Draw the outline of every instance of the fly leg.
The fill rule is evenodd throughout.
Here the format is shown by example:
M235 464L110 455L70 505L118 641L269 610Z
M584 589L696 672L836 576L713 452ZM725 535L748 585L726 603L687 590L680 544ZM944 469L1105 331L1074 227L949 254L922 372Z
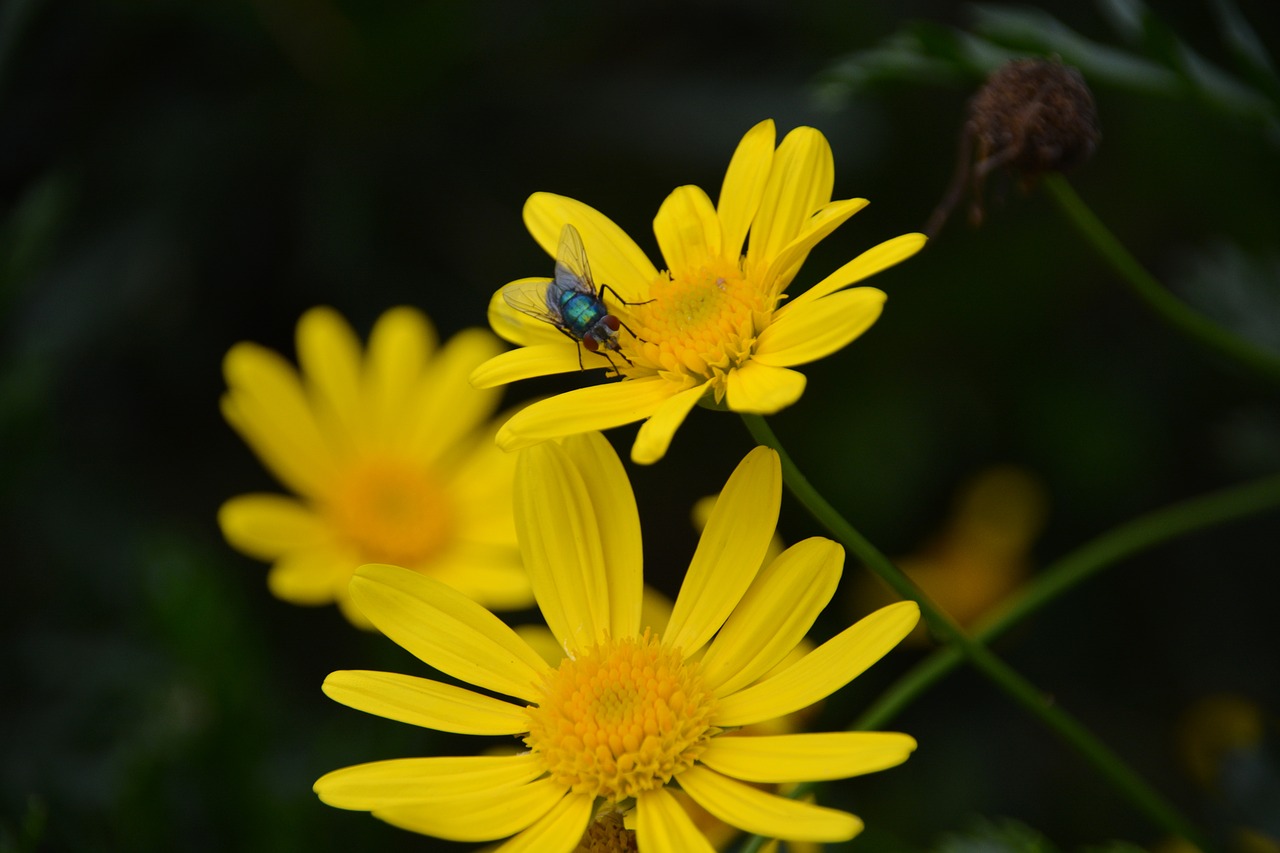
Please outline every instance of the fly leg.
M613 295L616 301L625 306L629 307L649 304L657 300L652 299L639 302L629 302L621 298L615 289L606 284L601 284L598 290L597 297L603 304L603 297L606 291ZM618 322L624 328L638 341L643 342L648 342L643 339L638 337L632 329L619 318Z
M633 306L648 304L657 300L652 299L639 302L629 302L621 298L617 291L608 284L601 284L598 289L597 298L603 301L603 296L606 291L612 294L617 301L621 304L628 307Z
M555 328L575 343L575 348L578 358L580 371L585 369L583 363L581 354L582 350L581 341L565 328L556 324Z

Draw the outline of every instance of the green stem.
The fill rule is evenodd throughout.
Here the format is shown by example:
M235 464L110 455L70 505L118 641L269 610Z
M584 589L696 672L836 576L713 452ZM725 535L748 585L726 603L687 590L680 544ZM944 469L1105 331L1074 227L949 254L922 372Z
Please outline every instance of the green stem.
M785 483L796 498L835 538L900 595L916 602L930 630L949 645L954 647L1000 689L1053 730L1079 752L1122 794L1139 810L1167 831L1190 841L1206 851L1211 849L1187 821L1087 729L981 644L969 636L886 557L833 508L811 484L791 459L763 417L756 415L743 415L743 420L757 442L779 453Z
M1271 477L1197 497L1136 518L1098 537L1048 566L996 612L985 618L974 629L974 639L987 644L1090 577L1132 555L1172 539L1226 522L1251 516L1280 506L1280 475ZM948 646L936 651L897 681L851 727L861 730L880 728L940 679L955 669L964 658L956 647Z
M1146 304L1170 326L1212 350L1249 368L1272 382L1280 382L1280 357L1228 331L1194 311L1164 288L1128 251L1085 203L1061 174L1052 173L1043 178L1043 184L1063 212L1082 235Z

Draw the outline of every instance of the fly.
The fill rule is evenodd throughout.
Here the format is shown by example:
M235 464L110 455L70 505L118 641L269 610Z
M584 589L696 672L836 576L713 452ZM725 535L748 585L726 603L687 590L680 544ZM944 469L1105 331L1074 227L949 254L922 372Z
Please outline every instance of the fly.
M511 308L548 323L589 351L604 356L618 375L618 369L608 352L612 351L629 364L633 364L621 350L617 338L619 329L624 328L635 338L634 332L604 305L604 295L607 290L621 305L647 304L624 301L610 285L602 284L596 289L580 234L574 226L566 223L562 231L556 259L554 278L547 282L538 281L516 283L506 286L502 292L504 300ZM581 348L578 352L579 367L583 369Z

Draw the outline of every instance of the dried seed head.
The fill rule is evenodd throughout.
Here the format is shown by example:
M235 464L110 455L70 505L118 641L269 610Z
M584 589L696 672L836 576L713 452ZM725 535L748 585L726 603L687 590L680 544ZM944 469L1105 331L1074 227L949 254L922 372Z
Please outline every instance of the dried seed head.
M978 162L994 159L1018 172L1025 182L1032 182L1045 172L1067 170L1087 160L1096 148L1100 135L1095 105L1090 91L1078 71L1055 60L1022 59L1009 62L995 71L970 102L970 120L976 140Z
M572 853L637 853L638 849L634 831L625 828L623 814L607 806L593 821Z
M1096 148L1101 135L1092 94L1078 71L1055 60L1023 59L1010 61L993 72L969 103L968 118L962 130L957 168L951 187L924 230L931 237L936 234L968 185L972 194L970 218L975 225L982 221L982 195L986 176L1004 166L1017 175L1023 188L1029 190L1043 173L1068 170L1086 161Z

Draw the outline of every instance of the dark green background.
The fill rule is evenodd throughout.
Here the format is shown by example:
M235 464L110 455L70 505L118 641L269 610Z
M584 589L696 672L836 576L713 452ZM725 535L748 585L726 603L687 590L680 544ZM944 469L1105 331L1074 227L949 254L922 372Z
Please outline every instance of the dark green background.
M524 198L541 189L576 197L609 214L657 258L649 223L666 193L692 182L715 194L739 136L762 118L821 128L836 152L836 197L867 196L873 203L814 252L798 282L808 285L875 242L921 227L949 180L964 103L981 75L945 74L932 83L882 77L835 104L813 96L834 61L880 43L911 20L964 28L972 13L952 3L586 2L66 2L11 0L0 6L0 620L0 848L54 850L434 850L445 846L318 803L309 786L323 772L363 760L473 748L337 706L318 687L334 668L422 669L386 639L353 631L334 609L299 610L267 595L264 567L228 549L215 526L216 507L231 495L276 487L218 415L221 355L237 340L252 339L291 354L294 323L310 305L333 304L364 334L380 312L399 303L427 309L445 335L483 322L487 297L506 281L551 270L520 222ZM1053 506L1035 557L1042 564L1137 513L1275 470L1280 459L1277 389L1177 337L1126 291L1042 195L1023 195L995 181L985 226L975 231L958 215L923 254L873 280L891 296L881 321L849 349L809 368L805 398L772 422L803 468L869 537L892 555L912 551L940 524L956 486L988 463L1017 462L1041 477ZM1227 690L1279 708L1275 516L1194 535L1131 560L1066 598L999 644L999 653L1100 734L1191 817L1217 833L1240 818L1242 803L1205 795L1184 774L1173 746L1178 715L1199 696ZM1105 139L1095 159L1072 180L1150 270L1200 309L1276 350L1280 339L1280 142L1257 121L1189 91L1150 93L1112 81L1094 81ZM872 827L850 850L924 850L981 815L1022 820L1066 850L1114 838L1149 845L1160 833L1111 793L1079 759L977 677L962 670L894 723L921 743L903 768L827 789L823 801L853 809ZM648 577L673 593L696 540L686 508L720 486L751 443L734 415L696 410L660 464L632 472L646 532ZM901 650L827 704L822 725L841 728L921 653ZM1162 5L1162 22L1222 68L1231 62L1207 5ZM1127 50L1101 8L1060 2L1045 7L1086 37ZM1275 12L1259 2L1241 7L1266 45L1280 42ZM791 542L818 531L789 501L780 527ZM569 376L511 388L508 401L577 386ZM840 595L817 628L828 635L854 618ZM635 432L628 426L610 436L625 453Z

